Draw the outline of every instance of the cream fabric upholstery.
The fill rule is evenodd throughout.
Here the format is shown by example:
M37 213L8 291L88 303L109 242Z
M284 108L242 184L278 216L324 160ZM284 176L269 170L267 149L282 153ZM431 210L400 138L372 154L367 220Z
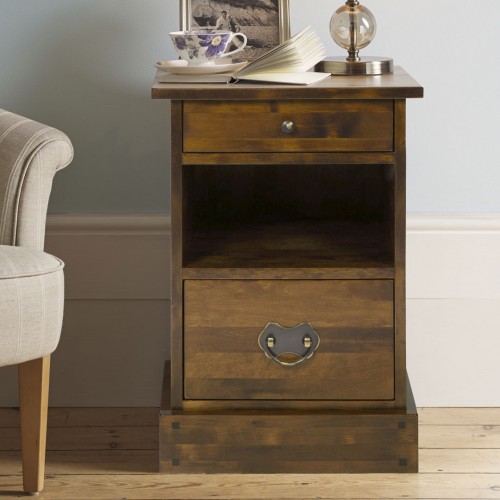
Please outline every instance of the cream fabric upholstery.
M69 164L74 156L71 143L65 134L55 129L0 109L0 244L6 245L27 246L43 249L48 201L55 173Z
M46 356L54 351L59 341L62 323L64 291L63 274L63 263L58 259L43 252L47 207L54 174L72 161L73 148L66 135L55 129L0 109L0 366L21 363Z
M1 325L0 340L0 366L21 363L26 361L43 357L53 352L58 344L62 324L64 299L63 264L60 260L41 251L22 247L0 246L0 319Z

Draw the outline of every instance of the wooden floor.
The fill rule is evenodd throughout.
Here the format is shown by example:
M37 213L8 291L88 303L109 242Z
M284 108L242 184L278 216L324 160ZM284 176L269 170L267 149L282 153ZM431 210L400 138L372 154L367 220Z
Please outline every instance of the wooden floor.
M158 438L157 409L51 409L49 417L46 490L39 498L54 500L105 499L261 499L494 499L500 499L500 409L420 409L420 473L399 475L189 475L166 476L157 474ZM19 415L17 409L0 409L0 499L21 497L21 473L19 448Z

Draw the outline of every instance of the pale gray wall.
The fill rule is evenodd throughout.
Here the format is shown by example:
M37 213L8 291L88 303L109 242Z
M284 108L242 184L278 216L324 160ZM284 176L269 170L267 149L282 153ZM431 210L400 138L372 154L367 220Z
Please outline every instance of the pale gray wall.
M149 100L154 60L174 58L167 32L178 28L178 0L0 0L0 106L54 125L67 132L75 143L76 157L72 166L57 177L50 212L168 212L168 103ZM376 13L379 26L377 38L365 53L391 56L426 87L426 98L409 102L408 129L408 210L414 212L500 212L500 171L498 163L500 144L500 66L495 64L500 43L500 2L491 2L479 13L475 2L463 0L366 0L365 4ZM319 32L331 55L341 54L328 36L328 18L340 0L291 0L292 33L310 24Z
M160 56L172 57L168 32L178 27L177 2L172 0L0 0L0 106L55 126L66 132L73 141L76 153L74 164L56 177L50 208L50 212L167 212L169 208L169 147L168 102L152 101L150 97L151 84L155 71L153 64Z

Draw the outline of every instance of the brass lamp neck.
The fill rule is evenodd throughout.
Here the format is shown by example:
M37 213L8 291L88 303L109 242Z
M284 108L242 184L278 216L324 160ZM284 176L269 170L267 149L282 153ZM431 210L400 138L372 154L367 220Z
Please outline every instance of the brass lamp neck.
M350 62L357 62L361 60L359 56L359 50L355 48L349 48L347 61Z
M356 62L360 61L359 53L359 49L357 47L357 28L355 18L355 12L359 4L359 0L347 0L346 4L350 10L350 24L349 28L350 32L350 46L348 50L349 54L347 60L349 62Z

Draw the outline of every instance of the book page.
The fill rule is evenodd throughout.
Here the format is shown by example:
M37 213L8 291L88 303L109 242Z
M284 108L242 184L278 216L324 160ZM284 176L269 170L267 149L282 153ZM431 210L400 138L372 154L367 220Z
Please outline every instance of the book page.
M246 77L238 78L238 81L260 82L277 83L297 85L310 85L327 78L331 76L331 73L309 72L293 72L289 73L258 73L250 75Z
M305 72L322 60L325 56L325 48L316 32L309 26L302 31L282 44L273 49L260 58L251 63L235 75L237 78L265 72L265 73L296 72Z

